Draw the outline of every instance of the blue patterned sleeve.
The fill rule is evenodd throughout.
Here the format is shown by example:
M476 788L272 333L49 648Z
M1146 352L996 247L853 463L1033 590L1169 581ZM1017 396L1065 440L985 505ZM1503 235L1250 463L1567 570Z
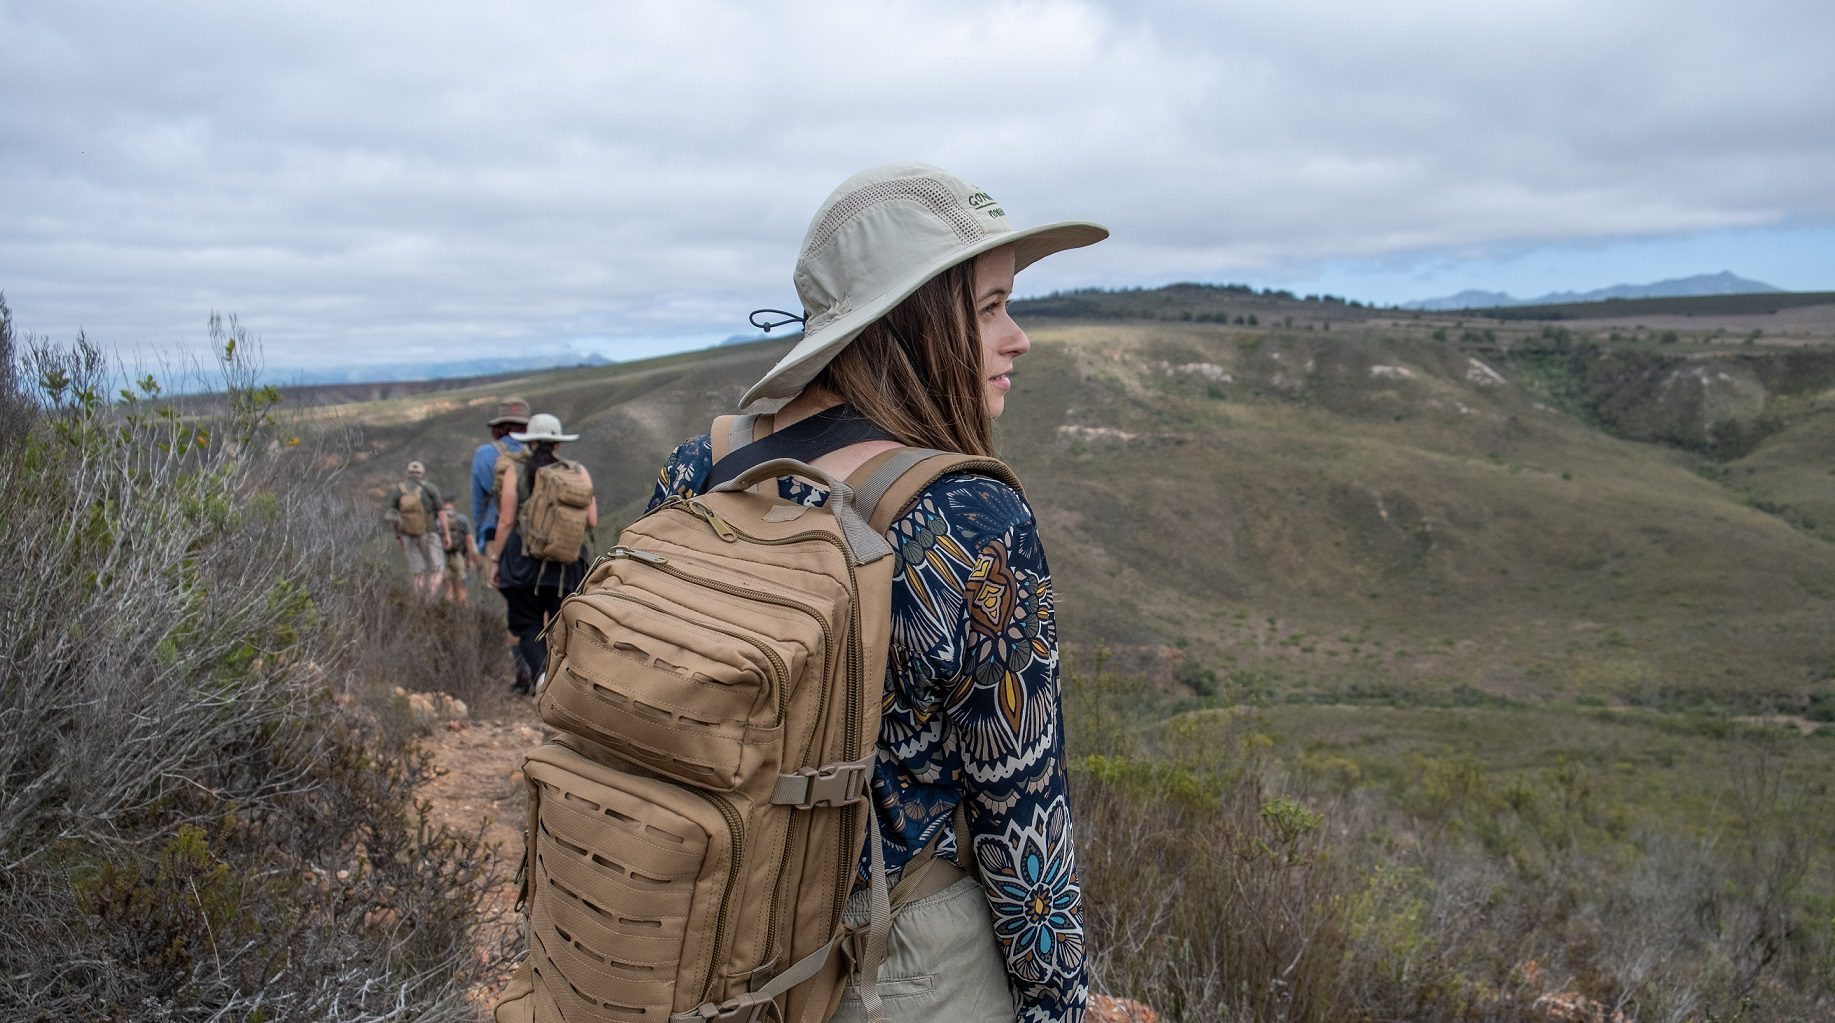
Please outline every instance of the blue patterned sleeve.
M710 435L704 434L678 446L659 472L653 493L645 511L651 510L670 496L694 497L712 464L712 448Z
M959 537L974 555L974 568L963 581L962 668L944 695L943 704L962 774L973 859L989 900L995 931L1020 1003L1020 1021L1076 1021L1082 1018L1087 997L1081 885L1076 868L1063 753L1063 727L1051 579L1031 510L1017 492L983 479L975 489L979 502L963 501L954 517Z

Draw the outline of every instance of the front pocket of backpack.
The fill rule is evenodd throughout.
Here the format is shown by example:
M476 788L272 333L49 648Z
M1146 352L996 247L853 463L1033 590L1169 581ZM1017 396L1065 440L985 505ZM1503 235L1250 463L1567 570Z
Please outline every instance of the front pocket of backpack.
M655 771L687 784L727 791L738 783L746 745L778 726L788 667L767 643L742 631L668 607L659 601L609 591L569 599L560 611L565 643L551 668L541 707L544 719L557 727L586 736Z
M538 985L570 1020L602 1021L659 1020L703 1002L727 946L744 851L744 837L737 813L721 797L609 767L555 741L530 752L523 765L536 805L533 815L535 850L530 899L530 946Z

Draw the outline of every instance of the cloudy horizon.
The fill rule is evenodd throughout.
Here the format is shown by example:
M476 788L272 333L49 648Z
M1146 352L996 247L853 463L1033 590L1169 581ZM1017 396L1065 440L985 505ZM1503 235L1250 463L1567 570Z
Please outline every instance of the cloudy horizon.
M1021 276L1020 292L1202 280L1330 293L1386 305L1474 288L1532 295L1726 270L1790 290L1835 290L1835 68L1824 54L1835 11L1813 3L1530 2L1502 9L1461 3L1224 5L1174 2L837 3L446 3L257 5L0 0L8 60L0 66L0 286L19 329L61 340L79 331L121 353L199 350L211 311L234 312L262 342L269 366L294 369L537 354L627 359L703 346L743 332L746 311L793 303L789 267L810 213L834 184L859 168L899 158L938 163L995 194L1020 223L1083 217L1112 227L1110 242L1047 260Z

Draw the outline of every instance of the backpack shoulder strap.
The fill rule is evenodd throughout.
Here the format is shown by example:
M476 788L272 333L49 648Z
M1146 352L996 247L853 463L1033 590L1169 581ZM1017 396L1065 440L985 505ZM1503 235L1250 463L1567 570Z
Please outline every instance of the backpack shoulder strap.
M751 443L756 436L760 419L770 419L755 414L722 415L714 420L710 429L710 437L712 448L712 462L717 463L732 451Z
M1009 466L995 458L908 447L881 453L861 465L847 480L855 495L855 506L876 532L883 534L909 507L923 491L944 475L966 472L989 477L1007 485L1023 495L1023 486Z

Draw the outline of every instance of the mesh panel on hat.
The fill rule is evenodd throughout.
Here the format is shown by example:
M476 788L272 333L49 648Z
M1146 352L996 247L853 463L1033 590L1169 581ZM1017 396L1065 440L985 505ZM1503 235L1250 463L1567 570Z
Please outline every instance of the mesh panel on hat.
M810 232L805 253L817 251L831 240L846 223L873 206L896 199L909 199L917 201L950 226L962 242L973 242L985 234L970 212L963 208L961 201L947 186L934 178L918 177L878 183L856 190L837 201Z

